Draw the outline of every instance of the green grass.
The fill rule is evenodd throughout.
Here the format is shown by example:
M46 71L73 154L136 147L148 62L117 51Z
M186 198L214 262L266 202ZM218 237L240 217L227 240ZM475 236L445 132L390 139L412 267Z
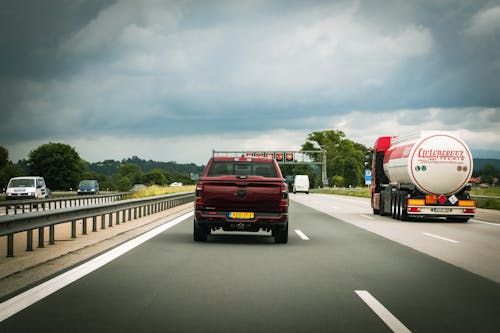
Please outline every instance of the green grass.
M481 208L490 209L500 210L500 199L488 198L473 198L476 202L476 204L477 208Z
M475 195L494 196L500 196L500 187L491 187L487 188L475 188L470 191L471 195Z
M195 189L195 185L188 185L177 187L173 187L153 185L154 186L149 186L142 190L137 191L130 194L124 197L123 199L128 199L148 197L161 195L177 193L186 192L193 192L194 194Z
M500 199L496 198L479 198L475 197L474 200L476 200L476 206L479 208L491 209L500 210ZM491 187L487 188L475 188L470 191L471 195L487 196L496 197L500 197L500 187Z
M344 188L323 188L321 189L311 189L311 193L332 194L343 195L359 197L370 198L371 196L371 192L370 188L354 188L350 189Z

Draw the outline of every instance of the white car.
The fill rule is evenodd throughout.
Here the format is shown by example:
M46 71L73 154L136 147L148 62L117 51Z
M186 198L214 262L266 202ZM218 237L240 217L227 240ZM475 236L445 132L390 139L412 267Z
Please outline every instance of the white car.
M169 185L171 187L179 187L183 186L183 183L179 182L174 182Z
M308 175L296 175L294 179L293 188L293 193L302 192L309 194L309 188L310 186L309 179Z
M24 177L17 177L11 178L8 184L6 191L6 200L14 200L33 199L37 199L46 198L48 194L48 190L43 177L33 176L28 176Z

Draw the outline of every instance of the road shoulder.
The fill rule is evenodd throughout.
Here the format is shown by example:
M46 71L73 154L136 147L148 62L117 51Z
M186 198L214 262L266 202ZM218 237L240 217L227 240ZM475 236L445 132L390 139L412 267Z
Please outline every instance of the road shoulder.
M110 249L119 245L175 218L193 209L191 203L173 208L137 220L124 223L93 233L71 240L60 241L53 245L30 252L26 251L12 258L2 258L0 262L1 267L0 286L0 302L21 292L30 286L37 284L55 275Z

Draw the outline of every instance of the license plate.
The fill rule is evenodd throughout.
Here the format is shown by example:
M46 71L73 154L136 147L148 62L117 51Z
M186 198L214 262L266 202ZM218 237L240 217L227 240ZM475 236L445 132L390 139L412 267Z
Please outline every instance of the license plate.
M433 211L439 213L449 213L453 210L449 208L434 208Z
M228 215L229 218L234 219L253 219L254 217L254 212L229 212Z

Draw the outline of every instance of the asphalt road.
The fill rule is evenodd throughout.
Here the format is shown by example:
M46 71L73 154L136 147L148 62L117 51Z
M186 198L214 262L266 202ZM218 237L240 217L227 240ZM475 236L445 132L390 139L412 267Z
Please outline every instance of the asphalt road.
M455 223L447 222L441 219L419 219L415 221L403 222L384 216L374 215L370 206L369 199L345 196L315 194L313 195L296 195L292 196L294 200L364 229L417 250L500 283L500 212L493 210L480 210L475 218L466 223Z
M205 243L193 243L191 218L176 225L98 269L14 315L0 323L0 332L139 332L390 332L389 324L394 331L431 332L500 332L500 284L391 240L293 201L291 207L289 244L278 245L264 233L252 234L216 233Z

